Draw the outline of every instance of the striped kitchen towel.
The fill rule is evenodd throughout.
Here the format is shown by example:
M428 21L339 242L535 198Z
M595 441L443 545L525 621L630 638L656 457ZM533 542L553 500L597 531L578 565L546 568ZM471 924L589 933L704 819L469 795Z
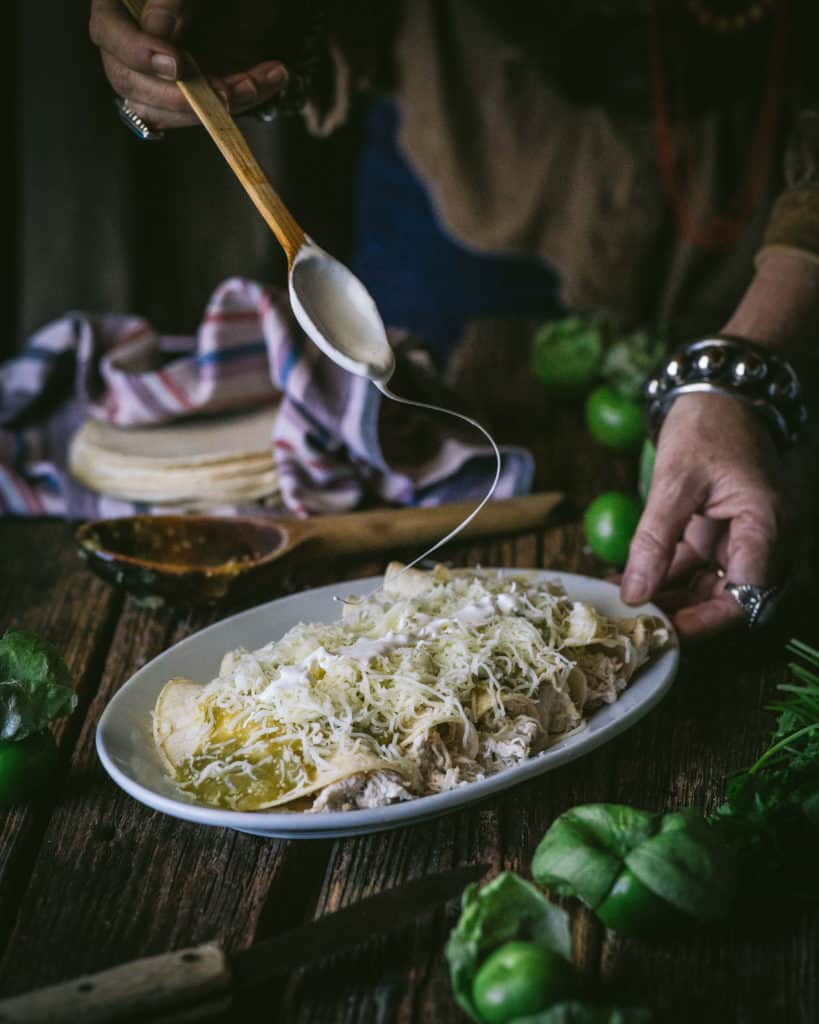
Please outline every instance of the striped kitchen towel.
M283 505L296 515L344 511L375 500L404 505L476 499L484 493L494 472L494 458L481 438L445 417L433 417L387 401L373 385L338 368L305 338L292 316L285 292L236 277L223 283L214 293L195 337L160 336L144 319L125 315L69 314L42 329L30 339L20 355L0 366L0 512L9 515L40 515L84 518L170 511L170 507L120 501L89 491L67 474L68 448L71 437L88 416L121 427L167 423L181 418L243 410L281 400L271 443ZM420 347L407 338L393 337L399 366L392 384L398 394L440 401L440 388ZM506 448L497 498L526 493L532 484L533 459L525 449ZM249 509L223 506L210 511L226 514Z

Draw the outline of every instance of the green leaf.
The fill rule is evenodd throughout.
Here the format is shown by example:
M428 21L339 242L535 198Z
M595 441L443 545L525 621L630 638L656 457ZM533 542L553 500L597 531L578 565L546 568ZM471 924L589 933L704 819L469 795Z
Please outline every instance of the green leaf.
M77 702L69 670L62 656L51 644L32 633L13 629L0 637L0 740L21 740L46 728L53 719L72 712Z
M480 1018L472 999L472 985L479 966L494 949L507 942L518 939L538 942L567 959L571 958L571 940L568 913L553 904L533 885L512 872L504 872L480 889L476 883L466 888L463 895L461 915L447 942L446 952L454 995L460 1006L477 1022Z
M22 630L8 630L0 639L0 680L16 679L26 682L45 682L68 687L72 686L71 675L61 654L52 644L33 633Z
M515 1019L511 1024L651 1024L654 1016L650 1010L642 1008L617 1008L598 1006L577 1001L570 1001L553 1005L549 1009L534 1015Z
M819 879L815 867L819 852L819 672L819 651L800 640L790 640L786 650L800 660L789 665L789 681L777 687L784 697L768 707L779 714L766 749L753 765L728 779L725 801L711 818L713 825L736 849L741 891L749 894L772 893L802 900L819 900Z
M576 896L593 910L605 899L632 850L655 834L660 825L660 815L617 804L590 804L572 808L555 820L536 849L532 867L533 877L539 884L550 888L563 895Z
M732 850L698 813L693 810L663 815L658 833L634 848L626 857L626 864L638 879L658 896L682 911L701 921L717 920L727 915L733 903L736 889L736 865Z

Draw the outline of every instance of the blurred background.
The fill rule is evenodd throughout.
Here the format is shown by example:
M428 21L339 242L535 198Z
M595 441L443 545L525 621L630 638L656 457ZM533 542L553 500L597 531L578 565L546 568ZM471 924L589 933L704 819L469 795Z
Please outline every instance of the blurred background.
M148 317L162 333L193 333L210 292L224 279L237 274L266 282L284 282L285 263L278 245L204 131L195 128L169 133L161 144L142 143L119 123L97 50L88 39L88 3L14 0L5 13L13 21L13 61L6 65L6 107L12 168L7 237L10 328L0 334L0 360L19 350L28 334L69 310L132 312ZM266 124L248 116L240 119L255 155L307 232L342 260L349 261L352 247L354 176L364 115L358 112L327 140L309 137L299 118Z

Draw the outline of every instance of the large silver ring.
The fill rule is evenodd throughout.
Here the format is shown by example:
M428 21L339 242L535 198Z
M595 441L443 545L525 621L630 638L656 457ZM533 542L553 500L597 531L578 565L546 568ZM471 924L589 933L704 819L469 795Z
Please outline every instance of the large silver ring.
M737 602L745 614L748 628L752 629L764 625L773 618L783 589L775 586L763 586L744 583L740 584L727 581L724 586L725 591Z
M147 122L132 110L128 105L127 100L121 97L116 97L114 102L120 119L135 135L143 141L154 142L164 140L165 132L151 127Z

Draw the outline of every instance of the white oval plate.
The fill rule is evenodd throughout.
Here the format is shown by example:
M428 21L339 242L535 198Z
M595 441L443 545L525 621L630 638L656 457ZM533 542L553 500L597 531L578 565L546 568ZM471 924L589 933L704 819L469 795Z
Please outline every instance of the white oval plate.
M176 644L140 669L114 696L101 716L96 735L97 752L109 776L133 798L152 808L184 820L280 838L313 838L353 836L408 825L455 810L581 757L616 736L642 718L666 694L678 669L679 651L676 643L642 671L614 704L605 706L591 715L586 728L519 765L485 779L460 786L454 790L380 808L337 812L231 811L193 803L178 790L163 768L153 742L151 714L160 690L170 678L180 675L207 682L216 675L223 653L236 648L256 649L283 635L291 627L302 621L334 622L341 615L334 595L363 595L382 582L378 577L325 586L269 602L218 622ZM537 571L538 577L561 580L572 598L593 605L605 615L656 614L669 621L653 604L631 609L620 601L617 587L602 580L573 574ZM527 570L509 569L508 574Z

